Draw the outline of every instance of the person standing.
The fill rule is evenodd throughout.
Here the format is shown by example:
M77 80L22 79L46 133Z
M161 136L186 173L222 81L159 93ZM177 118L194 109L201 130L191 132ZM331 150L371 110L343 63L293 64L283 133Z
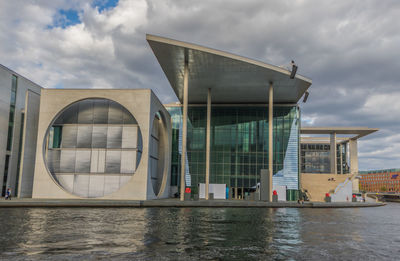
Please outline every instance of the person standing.
M6 199L12 200L11 199L11 190L12 189L8 188L6 193L7 195Z

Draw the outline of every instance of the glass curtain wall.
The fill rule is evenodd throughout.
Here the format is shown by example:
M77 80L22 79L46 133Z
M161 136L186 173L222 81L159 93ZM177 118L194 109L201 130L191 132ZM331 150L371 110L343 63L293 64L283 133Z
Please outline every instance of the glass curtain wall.
M330 144L301 144L301 173L330 173Z
M347 144L345 143L343 144L337 144L337 173L340 174L347 174L350 172L348 163L347 162Z
M14 122L15 116L16 98L17 92L17 76L13 75L12 76L12 82L11 86L10 103L9 113L8 128L7 141L7 145L6 149L8 154L11 153L12 146L13 140ZM8 175L10 156L11 155L7 155L6 157L5 166L3 177L2 197L3 196L5 196L6 191L7 187Z
M313 173L330 174L330 144L301 144L301 173ZM341 145L337 143L337 174L345 174L349 173L349 166L347 162L347 148L346 144ZM341 168L341 161L343 165Z
M250 191L260 180L261 169L268 169L268 108L261 106L213 106L211 114L211 136L210 183L225 184L231 188L237 188L245 192ZM190 178L192 191L197 194L197 187L199 183L205 183L206 135L206 106L189 106L188 113L187 154ZM290 136L293 129L293 123L298 124L298 108L294 106L275 106L274 111L274 155L273 168L274 175L283 170ZM173 121L172 138L173 147L172 151L171 186L178 186L180 174L180 149L181 107L167 107ZM296 140L295 153L298 158L298 127L293 134ZM295 183L293 190L298 190L298 166L296 166Z

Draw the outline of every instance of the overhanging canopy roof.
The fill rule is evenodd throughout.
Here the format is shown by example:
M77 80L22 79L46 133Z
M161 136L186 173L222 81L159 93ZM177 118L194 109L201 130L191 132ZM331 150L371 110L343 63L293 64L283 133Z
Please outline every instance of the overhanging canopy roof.
M334 134L332 133L350 135L354 135L356 136L349 138L352 139L358 139L362 137L370 134L379 130L379 129L375 128L361 127L301 127L301 134Z
M297 74L294 79L289 79L290 71L283 68L264 63L221 51L196 45L153 35L146 35L147 40L179 100L183 103L183 78L185 58L185 54L188 62L189 74L189 94L188 102L192 104L197 103L206 103L207 99L207 91L210 87L212 91L212 103L267 103L268 99L268 87L270 82L273 82L274 88L274 103L297 103L300 98L313 82L309 79Z

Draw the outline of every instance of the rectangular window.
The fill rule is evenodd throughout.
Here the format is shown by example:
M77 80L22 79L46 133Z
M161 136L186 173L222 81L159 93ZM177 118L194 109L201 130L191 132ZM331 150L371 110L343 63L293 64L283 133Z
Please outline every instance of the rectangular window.
M12 75L12 81L10 99L10 106L9 113L8 128L7 141L7 145L6 147L7 151L11 151L12 147L13 133L14 128L15 108L16 103L17 81L17 77L14 75ZM2 196L6 195L5 194L7 184L8 174L8 169L10 156L6 155L5 167L3 177L3 181Z
M10 155L6 155L5 165L3 179L2 195L4 198L6 190L7 186L7 181L9 165Z
M12 82L10 100L9 120L8 128L7 145L7 150L10 151L11 151L12 146L13 130L14 124L15 108L16 102L17 82L17 77L14 75L12 75Z

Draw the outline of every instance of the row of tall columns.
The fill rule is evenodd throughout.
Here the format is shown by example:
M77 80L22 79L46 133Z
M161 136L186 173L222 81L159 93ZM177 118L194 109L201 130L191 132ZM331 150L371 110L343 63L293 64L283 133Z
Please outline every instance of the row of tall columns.
M350 139L349 142L350 173L358 173L358 156L357 139ZM336 139L336 133L331 133L330 136L330 172L334 174L338 174L337 165L337 160ZM343 173L343 163L342 148L343 144L340 144L340 173Z
M184 201L185 190L186 160L187 134L188 101L188 63L185 59L184 70L183 102L182 127L182 138L181 161L181 168L180 191L180 200ZM269 86L269 112L268 116L269 128L269 154L268 152L269 157L268 162L269 162L268 179L268 193L267 200L272 203L272 192L273 186L272 182L273 170L273 83L271 82ZM210 158L211 114L211 88L209 88L207 95L207 116L206 139L206 166L205 189L205 199L208 200L209 198L209 188L210 166Z
M188 63L189 62L185 61L184 70L184 77L183 100L182 128L182 138L181 161L181 167L180 190L180 200L184 202L184 198L186 186L185 182L186 170L186 159L187 137L187 128L188 106ZM209 191L210 157L210 147L211 111L211 89L209 87L207 97L207 118L206 141L206 169L205 192L205 197L207 201L209 198Z
M330 136L330 173L335 174L337 174L337 158L336 141L336 133L331 133Z

